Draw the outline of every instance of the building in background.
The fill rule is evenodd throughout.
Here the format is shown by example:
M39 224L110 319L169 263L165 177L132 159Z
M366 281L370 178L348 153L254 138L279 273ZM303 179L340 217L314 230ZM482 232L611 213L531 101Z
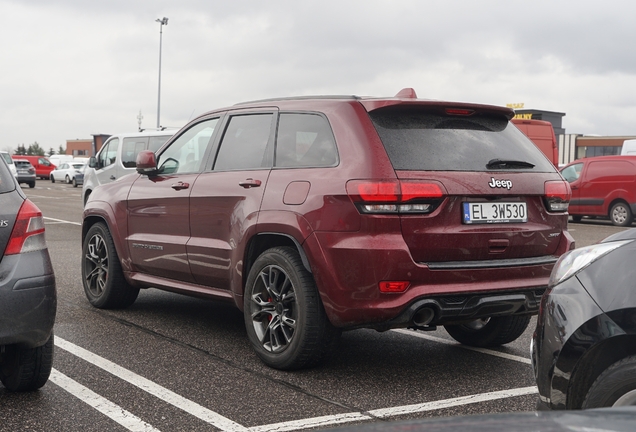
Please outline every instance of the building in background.
M66 140L66 154L75 157L88 157L95 156L101 148L103 144L111 135L105 134L93 134L93 139L84 139Z
M624 141L630 139L635 139L636 136L605 136L574 134L567 134L562 125L562 119L567 114L559 112L531 109L524 109L523 104L509 104L507 105L515 110L515 118L531 120L541 120L551 122L557 139L559 150L559 165L561 166L569 163L577 159L596 156L607 155L620 155L622 146Z

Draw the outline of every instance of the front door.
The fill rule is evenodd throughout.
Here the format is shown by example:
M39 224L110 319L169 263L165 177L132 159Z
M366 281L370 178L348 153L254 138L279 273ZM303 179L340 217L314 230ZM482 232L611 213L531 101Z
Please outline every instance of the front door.
M127 239L133 265L137 271L151 275L186 282L193 282L186 253L186 245L190 237L190 194L208 156L218 118L212 118L195 124L181 134L158 157L159 175L148 176L142 175L136 180L131 189L128 200L128 221L129 235Z

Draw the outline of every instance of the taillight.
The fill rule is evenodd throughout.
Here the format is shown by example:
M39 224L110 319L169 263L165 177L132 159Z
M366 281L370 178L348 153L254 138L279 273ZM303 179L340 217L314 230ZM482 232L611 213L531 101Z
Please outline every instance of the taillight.
M443 200L445 192L441 184L429 181L395 180L353 180L346 183L347 192L361 213L374 214L427 214L435 210Z
M565 212L568 208L571 195L571 190L569 184L565 181L559 180L545 181L545 192L544 199L548 211L559 212Z
M7 247L5 251L5 255L17 254L46 249L46 244L44 235L45 229L42 214L36 205L27 199L23 203L17 216Z

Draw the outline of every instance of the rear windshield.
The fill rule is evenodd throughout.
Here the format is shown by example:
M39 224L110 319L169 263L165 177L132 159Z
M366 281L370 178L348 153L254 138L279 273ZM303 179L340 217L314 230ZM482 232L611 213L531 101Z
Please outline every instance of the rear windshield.
M485 166L494 159L520 161L534 164L533 168L515 167L513 171L554 172L555 168L534 144L504 117L476 114L469 117L444 115L414 108L387 108L373 111L369 114L383 143L394 168L398 170L441 171L492 171Z

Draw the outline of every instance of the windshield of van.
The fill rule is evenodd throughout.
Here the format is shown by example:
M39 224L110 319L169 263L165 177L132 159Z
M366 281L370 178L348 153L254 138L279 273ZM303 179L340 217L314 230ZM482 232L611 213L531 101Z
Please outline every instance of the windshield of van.
M417 107L391 107L372 111L369 115L383 143L394 168L398 170L441 171L485 171L505 169L517 171L544 172L555 172L555 168L534 144L503 116L484 115L478 114L470 116L453 116L430 112ZM493 165L493 161L505 162Z

